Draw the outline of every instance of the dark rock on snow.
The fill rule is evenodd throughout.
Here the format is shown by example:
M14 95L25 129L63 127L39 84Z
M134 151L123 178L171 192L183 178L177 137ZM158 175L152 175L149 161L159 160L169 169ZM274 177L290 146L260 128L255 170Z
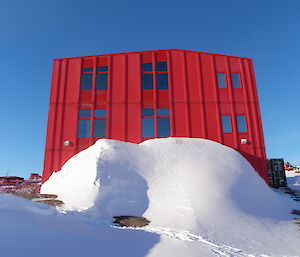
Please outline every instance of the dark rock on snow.
M119 224L122 228L123 226L130 227L142 227L146 226L151 222L147 220L148 219L142 217L128 216L114 216L116 217L112 217L116 220L112 223Z

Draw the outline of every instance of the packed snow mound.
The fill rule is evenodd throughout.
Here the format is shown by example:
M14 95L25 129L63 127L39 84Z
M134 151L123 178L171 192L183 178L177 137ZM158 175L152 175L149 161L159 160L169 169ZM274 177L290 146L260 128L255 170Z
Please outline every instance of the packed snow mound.
M235 150L215 142L203 139L179 138L150 139L140 144L134 144L105 139L98 140L94 145L74 156L62 167L61 171L55 173L42 185L41 193L57 194L59 199L63 201L69 210L87 211L94 220L100 223L111 223L113 216L126 215L144 216L152 222L149 226L181 229L238 247L243 246L245 250L253 252L284 254L295 254L298 250L296 245L300 244L299 235L295 225L290 221L294 218L289 212L296 208L296 204L286 196L273 192L245 159Z

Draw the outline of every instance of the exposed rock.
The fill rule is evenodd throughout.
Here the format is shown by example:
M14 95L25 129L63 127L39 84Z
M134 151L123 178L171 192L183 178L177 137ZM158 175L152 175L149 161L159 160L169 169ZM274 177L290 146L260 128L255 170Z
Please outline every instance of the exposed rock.
M16 196L21 197L32 200L33 199L45 198L49 198L53 199L57 198L57 195L51 194L47 194L31 193L21 193L17 192L15 193L11 193Z
M293 210L291 213L291 214L298 215L300 216L300 210Z
M119 224L122 228L123 226L130 227L142 227L146 226L151 222L147 220L147 219L143 217L127 216L117 216L113 217L115 220L113 223Z
M55 200L51 199L52 200L37 200L34 202L42 203L54 206L60 206L64 204L63 202L59 200Z

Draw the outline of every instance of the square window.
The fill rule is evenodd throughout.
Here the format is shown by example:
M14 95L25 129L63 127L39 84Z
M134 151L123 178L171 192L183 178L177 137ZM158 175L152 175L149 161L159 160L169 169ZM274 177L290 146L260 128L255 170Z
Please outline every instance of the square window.
M156 79L157 89L168 89L168 74L166 73L157 73L156 75Z
M166 117L170 115L169 113L169 109L157 109L157 116L164 117L165 116Z
M241 88L240 75L239 73L232 73L231 76L232 80L232 84L233 88Z
M153 78L152 74L142 74L142 89L153 89Z
M80 89L83 90L91 90L92 88L92 75L94 74L81 74L81 80Z
M231 116L226 115L222 116L222 128L224 133L231 133L232 131L231 125L231 121L230 117Z
M228 87L226 85L226 74L224 73L217 73L217 80L218 88L224 88Z
M143 109L142 112L142 116L154 116L154 109Z
M152 63L145 63L141 64L141 70L144 71L152 71Z
M80 109L79 112L79 117L90 117L91 115L91 110L89 109Z
M157 62L156 65L156 71L168 71L167 62Z
M106 109L95 109L94 112L94 117L106 117Z

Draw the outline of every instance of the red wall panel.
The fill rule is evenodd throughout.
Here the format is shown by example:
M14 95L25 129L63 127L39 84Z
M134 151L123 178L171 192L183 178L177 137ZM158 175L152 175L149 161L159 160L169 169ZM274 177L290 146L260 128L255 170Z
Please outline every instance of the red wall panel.
M205 138L219 142L236 149L248 160L264 179L268 182L264 143L258 99L252 63L250 59L182 50L172 49L168 50L151 51L59 59L54 61L50 99L43 180L47 180L51 173L58 170L70 157L94 143L97 138L77 138L78 109L107 109L106 124L106 137L119 140L137 143L142 142L141 114L142 108L170 108L170 135L176 137L188 137ZM154 84L154 90L141 90L141 63L148 63L163 62L167 61L168 65L169 88L165 90L156 90L156 71L152 71ZM95 79L96 71L95 67L108 66L108 79L107 90L95 90ZM92 90L80 90L81 68L94 68ZM222 133L221 115L230 115L232 123L232 133ZM241 133L237 132L236 115L245 115L247 123L247 133ZM231 86L231 74L233 73L240 73L242 87L237 89ZM218 88L216 76L218 72L226 74L227 88ZM241 139L247 139L249 143L245 145L241 144ZM65 146L64 141L70 141L71 145ZM90 122L93 127L93 113Z

